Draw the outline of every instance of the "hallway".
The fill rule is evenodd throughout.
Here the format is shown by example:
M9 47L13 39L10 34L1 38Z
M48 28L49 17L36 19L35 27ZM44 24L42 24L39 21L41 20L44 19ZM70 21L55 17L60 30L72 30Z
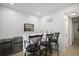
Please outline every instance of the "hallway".
M75 39L75 40L70 47L69 47L63 52L59 54L62 56L79 56L79 39Z

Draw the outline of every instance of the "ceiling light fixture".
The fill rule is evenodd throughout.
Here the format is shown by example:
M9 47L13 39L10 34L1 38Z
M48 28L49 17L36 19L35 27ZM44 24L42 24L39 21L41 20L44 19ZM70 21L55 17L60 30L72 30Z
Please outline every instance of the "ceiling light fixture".
M14 5L14 3L9 3L12 5Z
M73 12L72 15L72 16L76 16L77 14L77 12Z
M39 11L38 13L37 11L37 15L40 15Z

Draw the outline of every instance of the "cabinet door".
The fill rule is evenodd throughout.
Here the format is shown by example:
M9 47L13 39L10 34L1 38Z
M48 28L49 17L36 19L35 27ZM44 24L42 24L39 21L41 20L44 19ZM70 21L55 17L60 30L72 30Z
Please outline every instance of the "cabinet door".
M1 49L0 47L1 51L1 56L9 55L12 54L12 46L11 42L6 42L1 44Z
M15 43L14 46L14 53L16 53L22 51L23 46L22 42L18 42L20 43Z
M4 47L6 48L2 48L1 51L1 56L4 56L12 54L12 51L11 47Z

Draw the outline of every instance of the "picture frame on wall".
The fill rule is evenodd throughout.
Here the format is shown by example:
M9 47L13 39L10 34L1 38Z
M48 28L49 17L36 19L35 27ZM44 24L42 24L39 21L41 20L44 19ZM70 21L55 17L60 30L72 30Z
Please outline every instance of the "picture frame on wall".
M34 24L26 23L24 23L24 31L34 31Z

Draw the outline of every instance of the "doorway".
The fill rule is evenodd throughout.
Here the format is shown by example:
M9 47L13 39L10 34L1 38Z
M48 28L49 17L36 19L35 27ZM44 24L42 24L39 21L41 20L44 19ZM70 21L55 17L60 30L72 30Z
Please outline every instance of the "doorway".
M69 32L68 30L69 34L69 42L68 40L70 46L71 45L78 44L79 46L79 15L78 17L74 17L69 19Z
M72 18L68 18L68 28L67 26L68 30L68 46L65 50L65 52L62 52L62 55L69 56L79 56L79 17L74 17Z
M73 18L72 19L72 31L73 37L72 44L79 44L79 17L75 17Z

